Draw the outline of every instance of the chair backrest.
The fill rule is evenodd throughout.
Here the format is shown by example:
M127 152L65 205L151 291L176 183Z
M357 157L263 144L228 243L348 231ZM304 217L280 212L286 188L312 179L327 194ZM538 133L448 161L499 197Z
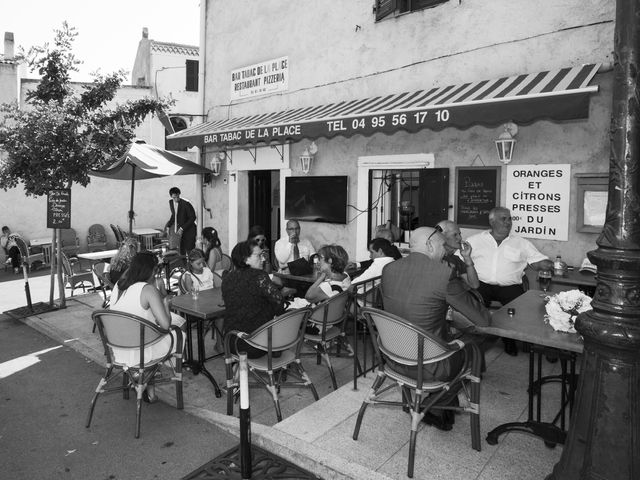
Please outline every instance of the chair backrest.
M22 238L18 236L14 236L13 239L15 242L20 252L21 257L26 260L29 256L29 251L28 247L26 243Z
M118 225L116 225L116 227L118 230L120 234L122 240L126 239L129 236L127 232L124 230Z
M320 330L322 331L345 320L348 314L348 306L350 291L346 290L320 303L314 307L310 316L309 321L316 324L325 326Z
M64 252L61 252L62 262L62 269L65 276L69 277L73 276L73 269L68 257L67 256Z
M248 338L243 338L247 343L256 348L263 350L268 351L271 344L271 351L282 351L293 347L299 344L303 341L306 323L307 318L311 312L311 308L304 308L287 312L277 317L263 325L250 334Z
M358 283L357 277L352 285L353 294L358 303L362 307L367 306L377 308L382 308L381 277L382 276L377 276Z
M231 259L228 255L223 253L221 258L220 260L216 265L216 270L231 271L233 268L233 264Z
M60 229L61 242L63 247L68 246L66 247L77 246L77 236L75 231L72 227L68 229Z
M186 269L183 267L175 267L169 272L168 287L169 291L177 293L186 293L187 290L183 291L181 286L182 282L182 278Z
M97 326L109 361L113 361L114 357L113 348L127 348L134 349L139 351L139 355L136 359L144 356L144 347L152 343L165 336L168 332L162 329L156 324L137 316L123 312L111 310L97 310L92 313L92 318ZM171 347L166 354L170 355ZM143 357L140 362L145 362Z
M442 340L417 327L400 317L381 310L366 307L361 310L369 325L370 331L374 332L376 339L373 343L375 348L385 355L400 363L411 366L417 366L422 363L431 363L439 361L453 353L456 349ZM422 357L423 361L419 361L421 348L423 353Z
M119 243L123 241L123 238L120 232L120 231L116 225L112 224L110 224L110 228L111 228L113 232L117 242Z
M106 234L104 228L101 224L94 224L89 227L87 239L88 244L106 243Z
M179 289L181 294L186 294L188 291L186 283L187 273L186 271L182 271L179 277L178 284Z
M221 288L222 283L222 279L221 275L216 274L218 273L213 272L213 278L214 288Z

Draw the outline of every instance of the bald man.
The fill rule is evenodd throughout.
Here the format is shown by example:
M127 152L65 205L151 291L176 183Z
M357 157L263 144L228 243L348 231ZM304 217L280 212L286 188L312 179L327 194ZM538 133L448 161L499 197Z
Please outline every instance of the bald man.
M443 220L436 225L436 229L440 229L445 239L444 245L446 252L444 259L452 268L455 277L463 278L469 286L475 289L479 287L480 283L474 263L471 257L472 247L468 242L462 240L461 232L459 226L454 222L450 220ZM455 254L459 251L460 256Z
M301 230L299 222L294 219L287 221L286 227L287 237L280 238L275 244L274 249L274 253L277 260L280 270L284 270L288 268L288 263L303 257L308 260L310 256L316 253L315 249L310 241L300 237Z

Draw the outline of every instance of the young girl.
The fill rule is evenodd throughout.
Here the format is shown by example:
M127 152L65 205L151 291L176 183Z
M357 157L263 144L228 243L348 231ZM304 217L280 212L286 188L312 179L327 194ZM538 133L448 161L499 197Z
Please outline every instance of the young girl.
M184 273L185 277L184 285L187 292L191 291L194 284L198 285L200 291L214 288L214 274L207 265L205 254L201 249L194 249L189 252L188 259L188 271ZM215 347L216 352L220 353L224 351L222 335L221 334L224 324L224 319L219 318L215 320L215 328L216 332L215 339L216 340Z
M200 290L204 290L214 288L214 280L213 273L207 265L204 252L199 249L192 249L188 255L188 270L185 274L184 286L185 286L187 292L191 291L194 284L198 286Z
M211 271L216 271L218 268L217 264L219 263L222 258L221 242L220 242L217 231L211 227L207 227L202 230L202 235L205 254L205 259Z
M312 303L320 302L329 298L349 288L351 284L351 279L344 271L348 261L348 256L345 250L339 245L326 245L318 251L318 258L321 271L313 285L309 288L305 296L306 300Z

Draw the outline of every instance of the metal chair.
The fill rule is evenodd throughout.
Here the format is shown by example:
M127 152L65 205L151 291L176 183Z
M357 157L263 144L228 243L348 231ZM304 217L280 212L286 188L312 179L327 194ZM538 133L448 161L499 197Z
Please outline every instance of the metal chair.
M106 234L103 226L99 224L94 224L89 227L87 239L87 247L90 252L98 251L102 251L106 250L107 244L106 238Z
M76 231L72 228L68 229L61 229L60 234L62 249L63 253L68 257L73 257L78 253L79 249L79 240L77 236Z
M319 399L316 389L303 367L300 358L300 352L303 341L306 321L312 310L308 308L287 312L273 319L250 333L233 330L226 333L224 340L225 350L225 360L227 379L227 414L232 416L234 399L239 392L238 372L236 367L239 359L238 355L231 353L231 344L241 339L253 347L265 351L265 356L248 360L249 371L257 382L250 386L263 386L271 394L274 404L278 421L282 421L282 414L279 401L279 392L281 388L294 388L305 387L310 389L315 400ZM281 352L280 356L274 356L274 352Z
M365 307L361 311L366 319L373 336L373 343L378 363L377 376L371 388L360 407L352 439L357 440L364 415L367 407L374 404L403 407L408 410L411 416L411 428L407 477L413 477L416 441L418 426L426 413L431 410L449 410L462 411L470 413L472 448L481 451L479 415L481 355L478 346L472 343L466 344L459 340L447 343L399 317L377 309ZM423 381L423 366L444 361L461 351L464 356L462 367L455 377L447 381ZM447 393L459 389L460 406L438 405L437 402ZM395 401L388 398L387 392L395 386L399 386L401 393L401 401ZM415 368L416 377L410 376L398 371L397 364ZM384 383L389 378L393 383L385 387ZM387 359L392 360L395 364L390 364Z
M76 265L80 268L80 263L77 261L71 262L64 252L62 252L62 266L65 288L70 288L72 297L76 288L82 288L84 294L86 291L86 282L90 283L93 288L94 286L93 272L91 269L76 271Z
M15 236L14 240L19 249L23 264L29 272L38 263L42 264L44 261L44 253L32 253L26 242L20 236Z
M100 394L115 391L122 391L124 400L129 398L129 389L134 389L136 393L136 416L135 439L140 437L141 409L141 401L145 390L150 383L156 384L175 382L177 409L183 409L182 365L183 335L179 327L172 325L168 331L147 320L127 313L107 310L93 311L92 318L98 328L105 351L107 361L105 374L100 380L90 405L86 426L90 426L97 399ZM168 377L157 377L156 374L164 362L171 367L172 375ZM120 386L115 383L122 376Z
M117 247L121 247L120 246L124 238L123 237L120 232L120 231L116 225L110 223L110 227L115 236Z
M346 337L345 330L346 322L349 312L350 291L346 290L320 303L313 308L308 320L308 329L304 336L304 342L310 344L315 349L319 365L321 357L326 362L331 378L334 390L338 389L334 370L330 358L332 354L331 350L335 346L337 350L335 354L339 356L340 352L340 347L344 346L349 353L349 356L353 356L354 352ZM317 330L318 333L308 333L312 330Z
M231 258L226 254L222 254L221 260L216 264L216 271L223 271L222 275L224 275L224 272L233 270L233 264Z

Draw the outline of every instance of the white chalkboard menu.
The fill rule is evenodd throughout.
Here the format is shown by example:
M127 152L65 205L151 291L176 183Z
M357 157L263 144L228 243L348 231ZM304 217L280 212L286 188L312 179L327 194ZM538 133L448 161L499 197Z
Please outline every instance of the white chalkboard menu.
M47 195L47 228L67 229L71 228L71 189L60 189L58 190L50 190Z
M460 227L481 228L488 228L488 214L490 210L499 205L500 191L501 167L456 167L456 197L455 220Z

